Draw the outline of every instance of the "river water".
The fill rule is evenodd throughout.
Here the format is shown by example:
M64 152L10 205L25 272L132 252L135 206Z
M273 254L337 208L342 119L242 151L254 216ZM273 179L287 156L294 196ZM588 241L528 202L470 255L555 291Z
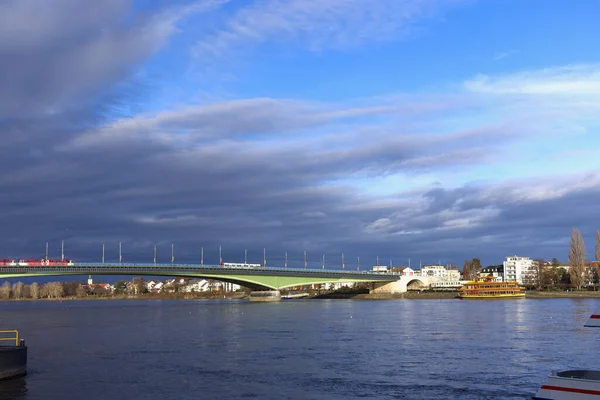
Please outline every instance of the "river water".
M0 302L0 328L5 329L17 328L27 343L29 352L28 377L0 383L0 399L302 399L526 399L531 397L552 369L579 368L599 368L600 331L582 326L600 303L597 299L526 299L502 301L473 301L442 299L371 301L347 300L302 300L260 305L241 301L52 301Z

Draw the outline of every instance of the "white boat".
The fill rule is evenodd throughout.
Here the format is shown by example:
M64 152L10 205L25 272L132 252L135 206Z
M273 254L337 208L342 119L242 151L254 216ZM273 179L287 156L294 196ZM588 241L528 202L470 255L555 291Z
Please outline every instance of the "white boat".
M554 371L546 380L533 398L533 400L579 400L600 399L600 370L568 370L564 371ZM600 312L596 312L590 316L584 327L595 327L600 328Z

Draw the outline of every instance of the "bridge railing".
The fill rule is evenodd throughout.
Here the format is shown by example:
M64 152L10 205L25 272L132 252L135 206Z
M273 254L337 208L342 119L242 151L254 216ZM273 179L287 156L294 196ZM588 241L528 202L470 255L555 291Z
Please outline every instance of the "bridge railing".
M375 275L398 275L397 273L383 272L366 270L362 271L341 270L327 269L303 268L267 267L251 268L214 265L189 264L153 263L75 263L74 267L119 267L142 268L187 268L206 269L225 270L258 271L266 271L264 270L283 272L287 271L292 272L303 272L324 273L328 273L352 275L358 274Z
M223 266L219 265L183 264L135 263L97 263L77 262L72 265L68 266L0 266L0 271L27 269L28 271L41 270L47 271L50 270L60 272L76 272L88 268L106 270L117 272L125 270L128 271L133 271L141 273L145 270L155 271L160 270L167 272L176 270L179 272L190 269L204 272L208 271L212 272L227 271L244 271L256 273L267 272L289 272L346 276L354 276L358 275L367 276L394 276L399 274L387 272L371 271L367 270L361 271L306 268L265 267L253 268Z

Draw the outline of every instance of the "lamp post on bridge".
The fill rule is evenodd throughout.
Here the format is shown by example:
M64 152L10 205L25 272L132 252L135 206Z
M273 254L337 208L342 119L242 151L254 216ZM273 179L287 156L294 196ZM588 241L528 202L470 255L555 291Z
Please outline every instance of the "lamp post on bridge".
M288 267L288 254L289 253L285 252L285 269L289 268Z
M325 254L323 254L322 261L322 269L325 269Z
M172 244L172 253L171 264L174 264L174 258L175 260L174 253L174 244Z
M106 263L105 262L105 244L103 244L102 247L102 264Z
M219 265L222 265L223 264L222 257L222 249L220 245L219 248Z
M153 259L155 266L157 262L157 246L155 245L154 246Z
M307 267L307 253L305 249L304 254L304 268L306 271Z
M64 240L61 240L61 260L62 260L66 259L64 257Z
M266 269L267 264L266 255L266 248L264 248L263 251L263 265Z
M201 247L201 265L202 267L204 263L203 260L204 262L203 257L204 259L203 255L204 251L203 253L203 247Z
M360 271L360 256L357 256L357 271Z
M119 263L122 263L122 244L123 243L119 242Z
M342 252L341 258L342 256L342 262L341 267L342 265L342 270L346 269L345 268L344 258L344 254Z
M48 260L48 242L46 242L46 254L45 259Z
M245 249L245 253L244 264L247 264L247 249Z

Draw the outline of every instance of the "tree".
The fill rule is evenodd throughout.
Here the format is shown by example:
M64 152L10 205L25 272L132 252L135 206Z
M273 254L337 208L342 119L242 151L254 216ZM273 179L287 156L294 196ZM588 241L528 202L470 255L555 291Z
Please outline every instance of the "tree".
M49 284L44 284L39 287L39 298L48 298L49 296Z
M597 230L596 235L596 240L595 255L595 259L596 261L600 261L600 230Z
M83 285L79 284L76 288L75 293L76 297L81 298L86 296L87 294L86 288Z
M22 282L18 282L12 285L14 286L12 288L13 296L16 299L22 299L23 297L24 289L24 285Z
M553 258L551 261L551 263L552 267L557 268L560 266L560 263L558 259L557 258Z
M77 289L80 285L80 283L78 282L64 282L63 285L64 295L67 297L72 297L77 295Z
M3 299L7 300L10 298L11 292L11 286L9 282L7 281L6 280L0 289L0 297Z
M30 285L30 294L32 299L38 299L40 294L40 290L39 285L37 282L35 282Z
M600 230L597 230L596 233L595 257L595 262L596 260L595 267L595 271L597 276L600 276Z
M471 261L466 260L464 261L463 270L463 278L466 280L472 280L476 279L476 277L473 272L473 266Z
M143 277L142 277L138 279L135 286L135 294L144 294L147 292L146 285L145 281Z
M124 294L127 288L126 284L124 280L121 280L115 283L115 294L121 295L119 294Z
M546 268L546 261L542 259L533 260L532 265L528 272L527 280L527 284L534 286L539 289L548 284L549 281L553 281L553 271Z
M581 233L578 229L573 228L571 234L571 238L569 254L569 262L571 266L570 273L571 283L579 290L581 287L584 280L585 266L585 253L586 251L584 242Z
M479 258L473 258L471 262L471 267L472 273L474 276L473 280L479 278L482 268L481 262Z

